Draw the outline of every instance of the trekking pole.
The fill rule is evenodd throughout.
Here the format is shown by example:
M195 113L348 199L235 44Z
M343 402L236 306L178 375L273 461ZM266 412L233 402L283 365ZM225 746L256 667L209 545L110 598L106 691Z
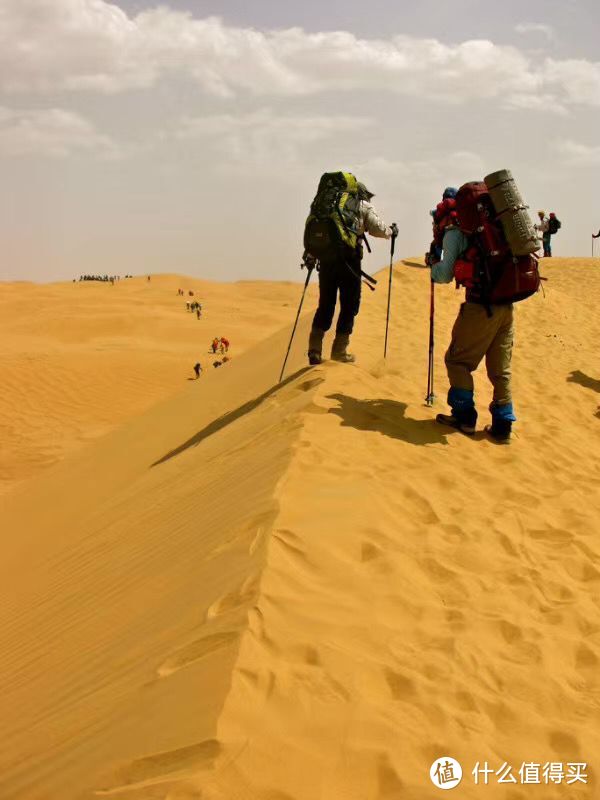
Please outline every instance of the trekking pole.
M434 391L434 318L435 308L434 281L430 280L430 315L429 338L429 353L428 380L426 402L427 406L432 406L435 398Z
M392 280L393 268L393 258L395 246L396 234L393 234L391 238L390 263L389 273L388 294L385 335L384 348L384 360L387 355L387 347L389 323L391 299Z
M299 319L305 296L314 266L310 266L303 262L302 267L306 266L307 270L307 275L304 286L298 311L296 317L288 347L279 378L279 383L281 383L295 333Z

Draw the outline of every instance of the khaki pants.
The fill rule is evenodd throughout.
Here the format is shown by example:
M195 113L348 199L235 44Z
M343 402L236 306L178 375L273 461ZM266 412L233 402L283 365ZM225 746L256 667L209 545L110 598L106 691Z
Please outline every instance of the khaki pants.
M487 374L494 388L493 399L497 405L511 404L511 361L514 330L512 305L491 306L492 316L488 317L486 309L480 304L464 302L453 327L451 343L445 356L445 361L451 387L472 391L474 386L472 375L485 355Z

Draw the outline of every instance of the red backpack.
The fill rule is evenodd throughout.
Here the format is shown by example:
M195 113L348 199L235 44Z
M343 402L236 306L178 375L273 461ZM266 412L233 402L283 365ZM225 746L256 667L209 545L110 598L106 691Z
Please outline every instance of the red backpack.
M436 247L442 247L444 233L447 227L457 225L456 202L454 198L446 198L437 204L433 217L433 230L434 238L430 250Z
M540 284L538 260L534 254L515 256L506 239L501 222L496 212L487 185L482 182L469 182L460 187L456 197L456 211L459 228L469 237L469 247L455 265L455 276L457 284L467 288L467 300L487 305L512 303L525 299L538 291Z

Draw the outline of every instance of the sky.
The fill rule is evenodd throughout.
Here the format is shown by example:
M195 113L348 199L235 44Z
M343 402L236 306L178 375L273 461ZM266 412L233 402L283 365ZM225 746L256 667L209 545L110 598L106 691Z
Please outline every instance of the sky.
M510 169L532 211L554 211L564 225L553 241L556 256L590 255L592 233L600 229L600 60L600 4L595 0L555 0L493 3L482 0L344 0L289 2L278 0L119 0L0 0L0 280L63 280L85 273L134 274L174 272L218 280L259 279L299 280L304 222L321 173L341 169L355 173L375 194L374 205L386 222L396 221L400 230L397 252L408 257L426 251L432 234L429 210L439 201L443 187L480 179L497 169ZM389 259L389 244L376 242L366 268L376 270Z

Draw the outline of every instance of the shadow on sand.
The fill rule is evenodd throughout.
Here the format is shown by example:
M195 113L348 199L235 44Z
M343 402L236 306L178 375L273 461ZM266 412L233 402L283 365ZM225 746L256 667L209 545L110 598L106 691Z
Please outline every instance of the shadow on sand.
M574 382L586 388L588 388L600 393L600 380L593 378L578 370L574 370L567 378L567 382Z
M451 429L445 429L433 420L415 420L405 416L407 404L389 399L359 400L340 393L327 396L339 402L339 407L329 410L329 413L334 414L340 417L344 426L350 426L362 431L372 431L416 445L423 445L439 443L447 444L446 435L455 432Z
M307 366L292 374L280 383L275 385L262 394L210 423L189 439L151 464L152 467L159 465L182 453L189 448L197 445L205 439L221 430L243 416L253 411L280 389L284 387L311 369ZM317 379L319 382L323 379Z
M593 378L578 370L574 370L567 378L567 382L574 382L584 387L600 393L600 380ZM595 415L598 418L600 418L600 405Z
M421 263L414 261L402 259L400 263L405 266L422 269L429 269L429 267L423 263Z

